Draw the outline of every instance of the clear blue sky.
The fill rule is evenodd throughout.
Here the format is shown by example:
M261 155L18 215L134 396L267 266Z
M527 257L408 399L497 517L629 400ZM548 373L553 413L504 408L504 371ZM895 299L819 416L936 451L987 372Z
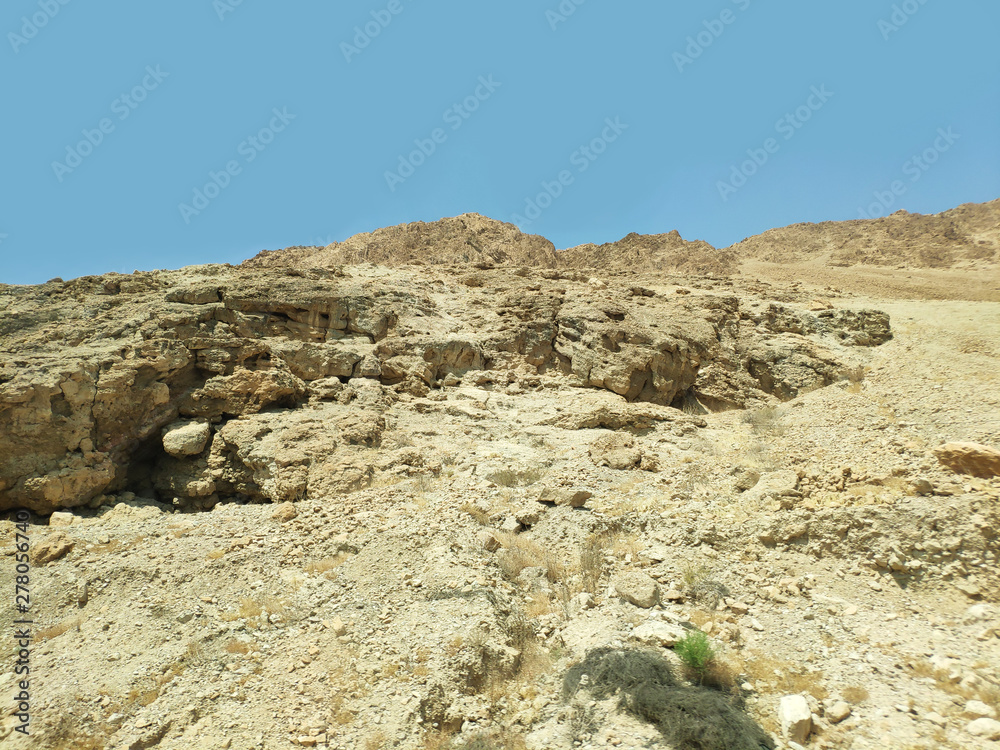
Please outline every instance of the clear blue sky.
M384 0L348 2L233 0L142 3L131 0L7 0L0 11L0 91L4 107L0 170L0 283L33 283L94 273L240 261L263 249L334 241L382 226L472 212L519 223L562 247L672 230L721 246L789 222L855 219L882 194L891 208L926 213L1000 197L1000 4L993 0L839 0L835 2L724 0L680 3L661 0L498 2ZM544 190L558 197L541 199L542 211L529 211L526 202Z

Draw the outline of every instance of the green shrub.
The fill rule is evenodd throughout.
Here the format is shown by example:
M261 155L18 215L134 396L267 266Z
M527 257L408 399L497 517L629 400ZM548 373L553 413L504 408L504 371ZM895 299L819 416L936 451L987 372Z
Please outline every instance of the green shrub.
M681 640L676 643L674 647L675 652L687 669L697 677L700 684L715 657L715 652L710 643L707 635L701 631L695 630L690 632Z

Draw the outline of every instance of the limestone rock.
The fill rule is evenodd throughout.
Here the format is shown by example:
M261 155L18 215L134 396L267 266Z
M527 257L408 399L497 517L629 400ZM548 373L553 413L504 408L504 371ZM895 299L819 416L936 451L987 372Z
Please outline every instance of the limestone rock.
M846 701L838 701L825 710L825 717L831 724L837 724L843 721L851 715L851 707Z
M812 729L812 712L806 699L801 695L786 695L779 700L778 719L783 736L788 740L801 744L805 743Z
M589 498L594 494L589 491L584 490L547 486L543 487L537 499L540 502L551 502L557 505L573 507L582 507Z
M655 580L643 573L636 571L619 574L613 581L614 589L617 595L636 606L644 608L652 608L659 600L659 588Z
M56 533L48 536L30 550L29 558L34 565L45 565L63 557L74 548L75 542L63 533Z
M298 516L298 512L293 503L285 501L279 504L271 514L271 518L283 523L293 520Z
M1000 740L1000 721L990 718L981 718L971 721L966 727L966 731L971 735L993 741Z
M932 449L935 455L941 463L956 472L983 478L988 478L1000 475L1000 450L977 443L965 442L949 442Z
M589 454L592 461L597 465L619 470L638 468L643 458L643 453L640 448L636 446L635 438L631 434L615 432L597 439L589 448Z
M963 715L968 718L973 719L984 718L997 719L997 711L987 704L978 700L970 700L965 705L963 711Z
M176 457L192 456L201 453L208 442L211 433L209 424L196 422L178 422L164 428L161 433L164 450L170 455Z
M686 631L680 626L657 620L649 620L636 627L631 634L632 638L642 643L649 645L671 648L686 636Z

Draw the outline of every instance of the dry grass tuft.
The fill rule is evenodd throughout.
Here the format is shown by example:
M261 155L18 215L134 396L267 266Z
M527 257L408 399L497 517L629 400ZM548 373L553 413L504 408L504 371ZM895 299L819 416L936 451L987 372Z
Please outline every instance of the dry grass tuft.
M459 509L469 514L475 522L482 526L487 526L491 524L490 515L487 511L472 503L466 501Z
M823 683L824 673L820 671L811 672L804 670L802 666L774 656L761 654L755 654L751 656L745 656L737 663L739 668L757 687L766 686L770 692L779 692L787 694L800 693L808 693L818 700L823 700L829 696L829 692Z
M82 615L78 615L46 628L41 629L36 632L36 640L43 641L51 639L63 634L71 630L79 630L86 617Z
M486 479L502 487L510 487L527 486L533 484L541 479L545 473L544 469L535 468L519 471L511 469L503 469L492 473L486 476Z
M868 691L864 687L858 686L850 686L840 691L844 700L853 705L858 705L863 703L869 699L870 695Z
M541 567L545 569L547 579L551 582L561 581L566 575L566 569L551 552L544 549L538 544L525 536L511 533L503 533L499 539L502 549L497 558L503 575L509 580L514 581L524 569L530 567Z
M326 577L332 580L335 576L334 570L341 565L352 556L349 552L341 551L330 557L326 557L319 560L309 562L304 567L305 572L313 574L322 574Z

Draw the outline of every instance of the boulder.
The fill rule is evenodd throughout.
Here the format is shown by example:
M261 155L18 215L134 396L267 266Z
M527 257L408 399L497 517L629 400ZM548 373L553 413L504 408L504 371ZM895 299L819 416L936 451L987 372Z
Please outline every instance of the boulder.
M546 486L542 488L537 500L544 503L551 502L557 505L573 507L582 507L585 503L594 494L586 490Z
M686 636L686 631L681 626L656 620L649 620L634 628L630 636L635 640L648 645L671 648Z
M1000 721L990 718L980 718L970 722L966 727L966 731L971 735L993 741L1000 740Z
M176 457L193 456L201 453L207 444L211 433L209 424L196 422L176 422L164 428L161 432L162 443L165 451L170 455Z
M69 553L75 545L74 541L64 534L56 533L50 535L32 548L29 556L32 564L41 566L59 559Z
M806 698L801 695L788 695L781 698L779 703L778 718L782 733L786 740L804 744L812 730L812 713Z
M613 584L615 592L618 596L636 606L643 608L652 608L659 600L659 589L656 581L646 574L636 571L621 574L615 578Z
M981 444L969 442L949 442L937 447L933 451L939 462L958 473L971 475L982 478L989 478L1000 475L1000 450Z

